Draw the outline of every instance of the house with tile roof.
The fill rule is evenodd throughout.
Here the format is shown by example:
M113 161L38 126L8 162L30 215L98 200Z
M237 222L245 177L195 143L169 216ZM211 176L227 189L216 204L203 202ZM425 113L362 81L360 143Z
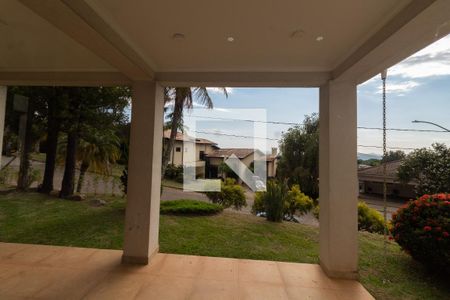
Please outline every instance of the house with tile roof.
M399 182L397 176L397 172L403 160L395 160L397 161L386 162L386 169L387 195L391 197L402 198L415 198L416 196L414 189L415 187L415 182L413 181L406 184ZM359 191L362 193L383 196L383 164L378 166L362 168L358 170Z
M217 143L206 139L187 136L178 131L176 137L174 144L169 160L169 164L173 164L178 166L183 164L183 161L196 165L196 176L202 178L218 178L226 176L221 172L220 167L224 162L228 158L233 154L241 160L246 166L250 168L255 159L265 156L262 152L251 148L219 148ZM277 148L273 148L271 154L265 157L266 161L267 177L275 177L278 159ZM164 139L167 140L170 138L170 130L164 130Z

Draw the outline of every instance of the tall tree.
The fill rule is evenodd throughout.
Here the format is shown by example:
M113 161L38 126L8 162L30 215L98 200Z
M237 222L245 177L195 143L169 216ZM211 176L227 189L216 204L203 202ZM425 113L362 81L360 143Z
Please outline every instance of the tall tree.
M69 94L69 116L66 120L64 127L67 134L67 143L65 165L64 175L60 195L61 198L68 198L73 195L75 183L75 171L77 159L77 149L80 139L87 128L98 128L102 130L105 128L112 128L124 123L127 121L127 115L125 109L129 104L130 94L130 89L127 87L106 87L88 88L71 88Z
M56 165L56 159L58 143L58 139L64 114L66 112L68 100L67 88L63 87L53 87L46 98L47 106L47 126L46 130L47 134L45 148L46 155L45 166L43 181L40 187L39 191L43 193L50 193L54 188L53 184Z
M417 194L421 195L425 194L444 193L450 193L450 149L444 144L434 143L431 149L424 148L415 150L408 154L402 163L398 170L398 177L402 183L407 183L414 180L417 184L416 189Z
M382 162L389 162L403 159L406 157L406 153L404 151L400 150L395 151L389 150L386 155L382 158Z
M289 187L297 183L304 193L313 198L318 198L318 179L319 167L318 163L319 159L319 119L317 113L310 116L306 116L303 124L289 128L287 132L283 134L279 144L281 155L277 170L277 177L288 181Z
M162 167L162 176L163 178L168 164L175 140L178 128L182 127L182 123L183 111L185 108L189 110L193 108L194 100L196 99L207 108L212 109L213 107L213 102L208 92L207 88L203 87L188 88L182 87L181 88L167 87L165 90L165 100L166 104L172 104L173 108L171 115L170 126L171 133L169 139L163 148ZM226 88L219 88L224 93L226 97L228 96Z

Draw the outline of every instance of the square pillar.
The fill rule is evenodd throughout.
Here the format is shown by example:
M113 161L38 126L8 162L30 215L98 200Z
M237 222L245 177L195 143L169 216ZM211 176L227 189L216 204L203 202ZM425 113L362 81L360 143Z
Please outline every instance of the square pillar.
M159 251L159 226L160 204L161 172L163 124L163 111L164 103L163 88L155 82L134 82L133 87L130 141L128 169L128 184L125 223L124 251L122 259L123 263L147 264L153 255Z
M358 227L357 212L358 192L357 169L357 87L355 82L341 82L331 81L320 87L320 103L319 107L320 115L319 162L319 185L320 227L319 239L320 247L320 265L329 277L353 279L357 277L358 253Z
M3 149L2 150L3 143L4 129L5 125L6 109L7 88L6 86L0 86L0 166L2 166L1 158L2 158L1 154Z

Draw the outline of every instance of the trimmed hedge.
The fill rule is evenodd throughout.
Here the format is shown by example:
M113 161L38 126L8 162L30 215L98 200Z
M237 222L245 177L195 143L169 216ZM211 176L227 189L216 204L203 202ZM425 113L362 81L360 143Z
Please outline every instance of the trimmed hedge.
M160 214L187 215L211 215L220 213L224 209L221 205L194 200L188 199L178 199L180 200L161 201L160 208Z
M434 270L442 270L450 273L450 194L443 194L425 195L416 200L412 200L403 206L393 215L391 232L392 236L405 252L409 254L415 259L423 263Z

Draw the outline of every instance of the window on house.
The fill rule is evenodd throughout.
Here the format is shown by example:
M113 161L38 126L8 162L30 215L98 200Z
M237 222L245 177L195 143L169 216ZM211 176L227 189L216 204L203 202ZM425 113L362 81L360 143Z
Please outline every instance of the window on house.
M199 160L203 160L201 161L205 160L205 151L199 151Z
M181 152L181 147L176 147L176 152Z

